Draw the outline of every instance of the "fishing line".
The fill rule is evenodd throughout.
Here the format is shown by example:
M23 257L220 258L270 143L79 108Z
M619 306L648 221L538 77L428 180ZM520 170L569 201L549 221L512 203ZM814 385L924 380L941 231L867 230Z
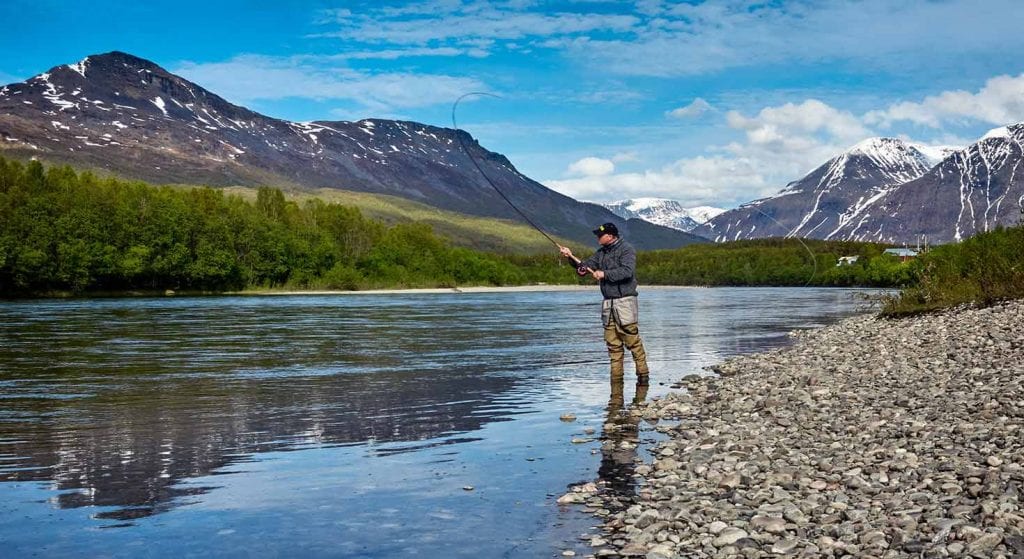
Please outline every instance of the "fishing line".
M811 257L813 265L812 273L803 287L808 287L816 274L817 268L817 262L816 257L813 252L803 241L799 236L793 236L807 251ZM754 207L755 211L774 222L785 231L786 227L769 215L765 213L758 208ZM787 236L790 234L787 231Z
M500 96L484 92L472 92L461 95L454 103L452 109L452 122L456 137L463 151L469 158L475 167L489 185L528 223L548 240L557 247L562 246L544 231L528 216L508 198L505 194L488 176L480 166L475 158L465 144L456 121L456 110L459 103L462 99L471 96L486 96L500 99Z

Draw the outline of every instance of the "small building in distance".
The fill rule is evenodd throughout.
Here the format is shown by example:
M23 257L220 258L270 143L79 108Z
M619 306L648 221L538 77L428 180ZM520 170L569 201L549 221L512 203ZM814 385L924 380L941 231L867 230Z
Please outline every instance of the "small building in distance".
M895 256L899 258L901 262L905 262L912 259L916 258L918 256L918 252L912 249L906 248L889 248L884 251L885 254L890 254Z
M859 260L859 256L854 255L852 256L843 256L839 258L837 263L837 267L851 265L855 263Z

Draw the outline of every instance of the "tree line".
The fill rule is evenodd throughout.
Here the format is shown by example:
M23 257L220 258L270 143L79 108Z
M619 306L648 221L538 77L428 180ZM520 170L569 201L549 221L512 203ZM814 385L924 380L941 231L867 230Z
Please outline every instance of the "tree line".
M455 246L423 224L409 222L390 225L363 215L358 208L311 199L298 204L277 188L259 187L255 202L211 188L157 186L81 172L65 166L44 167L38 160L26 163L0 158L0 296L176 290L202 292L218 292L268 288L303 289L356 289L584 282L555 253L531 255L496 254ZM726 286L731 285L903 286L913 282L911 267L883 253L885 244L768 239L717 244L698 244L676 249L640 253L637 274L642 284ZM839 256L860 255L854 266L836 266ZM592 251L593 247L573 247L579 255Z
M505 285L544 280L543 274L560 275L554 259L513 259L451 246L427 226L414 223L391 225L364 217L357 208L311 200L300 204L287 200L280 189L259 188L255 204L212 188L177 188L97 176L62 166L46 168L36 160L26 164L0 158L0 294L9 296L52 293L119 292L141 290L229 291L249 288L346 289L451 286L463 284Z
M830 241L771 238L765 239L735 241L726 243L689 245L681 249L646 252L637 271L647 283L671 285L738 286L776 286L895 287L907 285L912 281L909 265L884 252L890 245L845 241ZM857 256L856 261L848 265L838 265L842 256Z

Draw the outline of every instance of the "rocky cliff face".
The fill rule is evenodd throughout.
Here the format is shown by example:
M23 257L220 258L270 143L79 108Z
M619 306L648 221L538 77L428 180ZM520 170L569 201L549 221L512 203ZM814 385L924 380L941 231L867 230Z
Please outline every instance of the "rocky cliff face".
M87 58L76 64L59 66L24 82L0 87L0 154L65 163L158 183L189 183L214 185L265 185L305 188L325 187L397 195L445 209L476 215L521 220L474 166L470 153L488 178L548 233L590 243L593 225L608 221L616 222L639 248L670 248L701 239L636 220L624 221L600 206L582 203L555 192L519 173L506 157L483 148L466 132L411 122L385 120L293 122L267 117L236 105L148 61L124 53L114 52Z

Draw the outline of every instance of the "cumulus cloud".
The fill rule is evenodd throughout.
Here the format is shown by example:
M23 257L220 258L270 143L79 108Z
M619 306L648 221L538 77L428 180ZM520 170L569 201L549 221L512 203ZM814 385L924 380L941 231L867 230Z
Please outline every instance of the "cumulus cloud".
M568 172L573 175L582 175L588 177L594 177L608 175L614 172L615 166L613 162L609 160L595 157L585 157L569 165Z
M341 100L352 103L378 113L384 113L399 108L421 107L439 103L447 103L468 91L487 91L487 87L475 79L434 74L394 73L373 74L327 63L330 57L276 57L256 55L240 55L224 62L204 63L183 62L173 71L237 103L245 105L255 101L291 98L307 98L319 100Z
M668 116L675 118L683 119L696 118L702 116L713 108L706 100L698 97L689 104L685 106L677 108L668 112Z
M849 112L836 109L819 100L809 99L799 104L789 103L776 107L766 107L753 117L747 117L736 111L730 111L727 115L727 121L731 127L745 131L749 145L776 154L810 149L819 144L840 145L852 144L871 135L871 131L863 125L858 117Z
M732 110L726 115L729 126L744 136L743 140L713 147L709 154L679 159L658 169L639 172L592 174L564 179L544 181L547 186L575 198L603 201L632 197L653 196L675 199L687 205L701 205L738 204L775 193L787 183L804 175L840 152L872 134L854 114L835 108L819 100L810 99L798 104L791 103L765 108L750 116Z
M722 157L698 157L677 161L660 169L631 173L624 173L544 181L546 185L555 190L574 198L601 201L638 197L664 197L681 201L685 205L702 205L714 200L721 200L723 191L731 191L739 184L747 185L742 196L759 187L763 188L764 175L758 170L754 161L744 158Z
M869 112L865 116L865 122L888 127L899 121L909 122L934 128L941 128L945 123L970 120L997 125L1002 125L1024 121L1024 73L1015 77L1004 75L989 79L981 89L974 93L962 90L948 91L926 98L919 102L904 102L896 103L883 110Z

